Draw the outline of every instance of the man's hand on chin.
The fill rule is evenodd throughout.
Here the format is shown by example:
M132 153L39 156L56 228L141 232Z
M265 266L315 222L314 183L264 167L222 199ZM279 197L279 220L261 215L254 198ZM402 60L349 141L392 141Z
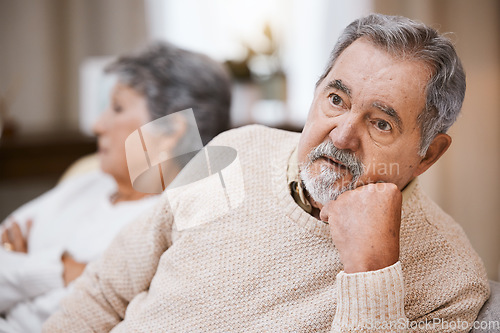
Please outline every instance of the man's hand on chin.
M354 273L378 270L396 263L399 259L399 240L401 219L402 193L394 183L378 183L361 186L353 190L344 192L335 201L331 201L321 208L320 219L329 223L331 236L335 245L338 249L345 273Z

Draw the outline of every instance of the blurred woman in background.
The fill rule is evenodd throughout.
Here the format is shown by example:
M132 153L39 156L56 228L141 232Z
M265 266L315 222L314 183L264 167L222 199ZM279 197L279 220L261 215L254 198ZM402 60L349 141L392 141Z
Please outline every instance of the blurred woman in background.
M203 55L183 50L168 44L155 44L140 54L121 57L106 68L106 72L117 76L117 81L112 92L110 106L100 117L93 128L98 140L98 157L101 169L67 179L43 195L21 207L2 223L0 255L0 332L37 332L46 318L57 309L60 299L67 293L72 281L82 273L87 263L94 260L102 253L122 227L153 206L159 196L140 192L134 189L127 167L125 141L131 133L149 122L185 109L192 108L203 144L229 127L230 85L228 77L221 65ZM182 131L185 127L176 126L167 133L172 147L181 147L188 138ZM174 177L179 168L171 168L166 178L170 179Z

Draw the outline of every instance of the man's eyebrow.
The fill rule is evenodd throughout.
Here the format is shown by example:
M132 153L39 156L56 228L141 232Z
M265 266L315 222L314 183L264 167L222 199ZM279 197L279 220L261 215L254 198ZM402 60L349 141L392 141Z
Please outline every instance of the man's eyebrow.
M325 90L334 89L335 89L339 90L343 92L350 98L351 98L351 90L339 79L331 81L326 85Z
M398 127L399 132L402 132L402 121L398 114L396 110L391 107L379 102L374 102L372 105L385 113L389 116L396 122L396 126Z

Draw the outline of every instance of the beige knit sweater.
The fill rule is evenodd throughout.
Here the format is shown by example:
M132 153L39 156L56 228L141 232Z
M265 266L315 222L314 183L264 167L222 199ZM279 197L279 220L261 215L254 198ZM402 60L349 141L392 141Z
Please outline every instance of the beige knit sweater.
M82 278L77 280L73 294L64 301L61 310L48 320L43 328L45 332L247 332L349 332L353 331L400 332L407 326L417 327L419 331L442 332L465 332L490 294L484 268L460 227L416 186L403 205L400 261L392 266L373 272L350 274L343 273L339 255L329 235L328 226L303 211L294 201L289 191L286 174L289 158L298 141L298 134L257 126L251 126L223 133L210 144L233 147L238 153L236 167L166 193L154 211L126 228L115 240L100 261L89 265ZM218 190L223 177L227 192ZM432 329L429 321L443 321ZM180 177L190 173L189 168Z

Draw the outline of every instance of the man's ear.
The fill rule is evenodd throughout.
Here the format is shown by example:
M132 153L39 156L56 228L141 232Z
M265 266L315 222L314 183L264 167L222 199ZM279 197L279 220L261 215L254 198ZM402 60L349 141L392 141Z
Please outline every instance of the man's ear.
M447 150L451 144L452 140L450 136L444 133L438 133L435 137L429 147L425 155L420 162L419 166L417 168L414 173L414 177L416 177L423 173L439 159Z

